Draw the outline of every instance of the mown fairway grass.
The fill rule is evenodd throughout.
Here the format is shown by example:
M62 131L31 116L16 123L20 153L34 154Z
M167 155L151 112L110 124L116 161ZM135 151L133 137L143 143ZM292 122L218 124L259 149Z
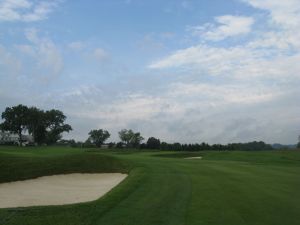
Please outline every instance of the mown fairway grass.
M118 152L90 152L78 149L64 148L14 148L0 147L0 182L31 178L44 175L77 172L129 172L128 178L102 198L94 202L63 206L21 208L17 210L13 209L0 209L0 224L65 225L95 225L99 224L108 225L146 225L150 224L171 225L207 225L211 224L234 225L300 225L300 151L248 152L208 152L185 154L180 154L172 152L136 152L132 151ZM183 158L191 155L203 155L203 160L188 160Z

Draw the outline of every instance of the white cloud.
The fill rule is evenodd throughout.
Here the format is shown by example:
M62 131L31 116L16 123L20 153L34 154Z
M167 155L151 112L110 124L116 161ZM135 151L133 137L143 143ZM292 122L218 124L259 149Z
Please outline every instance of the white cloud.
M275 140L290 140L291 144L294 140L289 138L287 133L295 138L300 130L294 124L300 121L296 115L300 113L300 107L295 103L299 101L300 67L300 34L299 29L300 25L299 0L289 0L285 1L277 0L244 0L250 5L266 12L255 19L260 24L252 35L245 39L236 39L240 42L228 42L214 43L210 41L218 41L230 37L250 33L253 21L249 20L248 26L243 27L238 23L225 22L224 17L217 17L216 21L222 25L217 26L211 23L189 29L188 32L195 32L203 37L201 44L197 44L172 52L168 55L151 63L148 67L158 74L162 71L181 75L183 82L177 82L169 85L168 92L164 95L166 100L169 104L178 106L179 119L173 119L172 123L177 125L177 129L184 131L182 135L195 140L199 137L216 142L242 140L240 141L263 140L271 142ZM194 127L198 123L203 129ZM238 26L242 29L232 29ZM168 114L167 118L173 118ZM178 131L176 136L180 136Z
M200 45L177 51L168 56L149 65L149 68L154 69L170 69L179 68L204 76L208 75L239 79L249 79L253 78L266 79L271 79L279 81L289 81L300 77L300 66L298 62L300 59L300 52L293 53L271 49L267 50L260 46L254 49L252 43L248 46L239 46L228 48L212 47L208 45Z
M114 96L110 101L103 101L103 96L107 92L94 86L82 86L69 91L64 90L62 94L56 93L48 98L62 106L71 118L76 118L82 121L93 121L89 126L109 129L113 135L113 139L117 140L117 131L123 128L129 128L138 130L146 137L154 135L166 141L196 142L207 141L214 143L218 142L263 140L270 141L274 140L274 136L279 139L285 129L290 130L283 122L283 115L289 115L289 124L293 122L295 128L296 122L300 120L296 118L297 106L285 101L295 94L294 102L297 102L298 91L294 89L287 93L279 87L265 87L262 83L254 81L246 83L236 81L229 84L200 83L190 82L177 82L169 85L158 95L142 93L124 93ZM272 137L270 133L270 128L277 128L280 132ZM283 103L290 106L287 113Z
M140 50L147 52L153 52L155 53L164 49L165 47L165 46L162 40L159 39L155 33L148 33L150 34L146 34L138 43L138 46ZM162 38L167 38L165 39L171 38L171 34L165 33L166 34L161 34Z
M294 25L295 19L292 24L286 23L282 26L285 20L278 15L292 15L298 10L294 0L284 1L265 1L251 0L246 1L259 8L268 10L272 16L269 17L269 21L278 21L277 27L270 27L266 26L265 29L257 31L257 35L252 38L241 45L234 45L227 47L218 47L211 45L208 41L202 44L189 47L185 49L177 50L166 57L151 63L148 67L152 69L165 69L180 68L190 71L198 71L198 74L207 75L215 75L242 79L248 79L252 77L261 79L265 79L293 81L300 78L298 61L300 57L300 33L299 29L295 29ZM215 40L226 35L222 35L217 28L215 33L210 31L204 33ZM300 19L297 24L300 28ZM230 34L230 29L227 30Z
M47 38L40 38L36 29L32 28L27 30L26 28L25 35L30 44L24 45L17 45L16 48L21 52L34 59L34 63L33 68L37 76L46 79L50 79L58 75L62 72L64 65L63 58L58 47L54 43L54 42Z
M184 66L192 67L194 66L198 68L207 69L210 74L218 74L223 71L231 68L231 63L239 63L243 57L244 60L246 55L249 59L248 53L246 50L240 47L230 48L231 49L223 48L211 47L207 45L199 45L197 46L193 46L189 48L177 51L173 53L169 56L156 62L155 62L148 66L153 69L160 69L176 67L186 67Z
M40 42L40 38L38 36L38 30L34 28L29 28L25 30L25 37L31 42L35 44L38 44Z
M188 10L193 9L192 3L188 0L185 0L181 2L181 6L185 9L190 9Z
M68 44L68 47L73 50L77 51L81 50L85 47L85 43L84 43L80 41L74 41L76 42L72 42Z
M241 16L223 15L225 16L220 16L215 18L216 23L220 25L218 26L214 25L216 24L207 23L201 26L199 26L189 27L189 29L193 34L201 37L207 40L216 41L220 41L225 39L229 37L237 36L247 34L251 32L252 26L254 23L254 19L250 17Z
M30 45L22 44L24 45L15 45L15 48L21 52L28 55L33 56L35 55L35 52L32 46Z
M270 14L272 22L278 25L280 25L287 28L294 27L298 27L299 29L300 19L300 5L299 0L242 0L242 1L247 3L256 8L268 11Z
M187 97L192 97L196 99L198 98L197 102L203 102L203 105L208 105L219 106L235 104L255 104L269 101L279 97L283 94L281 90L277 88L267 88L259 83L255 83L247 84L238 82L233 84L220 85L210 84L181 83L176 83L171 85L169 91L169 95L174 98ZM199 101L199 96L201 96L202 101Z
M107 128L113 135L112 141L118 141L117 132L123 128L130 128L141 132L144 137L155 136L165 141L225 143L258 140L273 142L293 143L299 130L300 119L299 115L300 55L300 32L295 27L296 19L291 23L285 23L279 15L297 16L294 12L296 7L285 6L274 8L273 2L284 4L285 1L249 1L248 3L270 13L262 15L263 19L255 18L262 26L242 42L224 42L216 43L210 42L235 37L251 32L251 26L242 27L237 18L232 22L227 16L219 17L202 31L204 41L182 49L176 50L149 65L150 70L135 76L122 75L124 79L108 79L97 87L98 77L95 85L90 85L84 83L72 80L68 83L43 92L41 85L29 85L33 77L25 76L12 91L5 78L8 67L13 69L18 58L4 47L0 48L0 74L2 86L0 90L0 108L21 100L24 104L40 106L42 108L57 107L67 114L69 123L74 127L75 137L83 141L91 128ZM32 67L35 74L42 76L47 71L46 76L51 77L62 72L64 64L59 46L48 37L44 37L37 29L27 29L26 34L27 41L15 46L23 63L28 68ZM73 50L81 50L86 47L83 52L92 61L104 62L110 55L104 48L94 48L79 41L69 43L68 47ZM15 1L20 5L8 7L13 8L12 12L19 12L22 6L22 12L26 12L34 8L33 2L27 6L25 1ZM17 85L17 81L12 79L11 84ZM175 35L166 34L166 39ZM37 91L28 90L34 86ZM161 74L174 74L167 77ZM32 76L32 71L25 71Z
M101 62L108 59L109 57L109 53L103 49L101 48L97 48L93 51L93 55L96 60L100 62Z
M15 76L19 73L22 67L22 64L12 53L8 52L6 48L0 44L0 77L5 77L11 74Z
M49 13L50 13L58 6L59 2L58 0L50 1L39 1L19 0L4 0L0 2L0 21L13 21L32 22L41 20L46 19Z
M252 42L253 46L258 47L267 47L276 48L282 50L284 49L287 50L295 51L295 49L300 50L300 4L299 0L287 0L283 1L279 0L267 0L263 1L255 0L242 0L245 2L258 9L263 10L268 13L268 20L269 24L265 27L271 26L270 30L263 33L257 39Z
M171 121L183 119L189 110L200 109L205 115L211 110L230 108L235 104L242 105L254 105L263 103L278 99L285 94L279 87L272 87L266 88L262 85L256 82L252 82L248 84L237 82L232 84L220 85L209 83L176 82L169 85L164 92L160 93L160 95L140 93L123 93L106 102L101 98L106 92L94 86L81 86L73 90L65 91L61 94L54 94L60 97L63 102L68 105L71 99L77 98L84 106L75 110L71 109L70 113L79 117L94 119L98 119L110 123L110 127L119 126L127 126L134 121L152 122L160 117L161 114L164 114L166 119ZM74 107L78 107L78 103L75 103ZM203 116L201 113L199 116Z

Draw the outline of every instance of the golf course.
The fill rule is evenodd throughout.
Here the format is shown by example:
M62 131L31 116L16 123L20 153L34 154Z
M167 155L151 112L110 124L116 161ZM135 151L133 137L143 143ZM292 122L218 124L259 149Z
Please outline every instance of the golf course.
M0 186L5 183L33 179L45 176L69 174L119 173L128 175L123 181L99 199L92 201L66 205L5 208L0 209L0 224L31 225L98 225L148 225L152 224L171 225L215 225L219 224L228 225L298 225L300 221L300 151L296 150L276 151L255 151L251 152L233 151L170 152L166 151L145 151L125 149L121 150L104 150L61 147L4 147L0 148Z

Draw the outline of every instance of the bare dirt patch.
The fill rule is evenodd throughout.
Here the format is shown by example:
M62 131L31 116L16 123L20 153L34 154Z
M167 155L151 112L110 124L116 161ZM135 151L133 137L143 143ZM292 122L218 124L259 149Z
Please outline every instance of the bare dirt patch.
M35 206L56 205L72 204L76 203L92 201L98 199L117 185L127 176L126 174L116 173L90 174L77 174L57 175L40 177L40 178L14 182L4 183L0 184L0 208L19 207Z

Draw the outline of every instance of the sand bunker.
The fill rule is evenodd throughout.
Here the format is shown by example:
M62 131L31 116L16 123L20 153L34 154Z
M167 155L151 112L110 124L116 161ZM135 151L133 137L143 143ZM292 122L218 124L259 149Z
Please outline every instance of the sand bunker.
M195 157L188 157L184 159L202 159L202 156L199 156Z
M0 184L0 208L18 207L35 206L56 205L72 204L75 203L92 201L97 199L109 191L115 186L119 184L127 175L118 173L107 173L103 174L75 174L59 175L40 177L40 178L14 182Z

